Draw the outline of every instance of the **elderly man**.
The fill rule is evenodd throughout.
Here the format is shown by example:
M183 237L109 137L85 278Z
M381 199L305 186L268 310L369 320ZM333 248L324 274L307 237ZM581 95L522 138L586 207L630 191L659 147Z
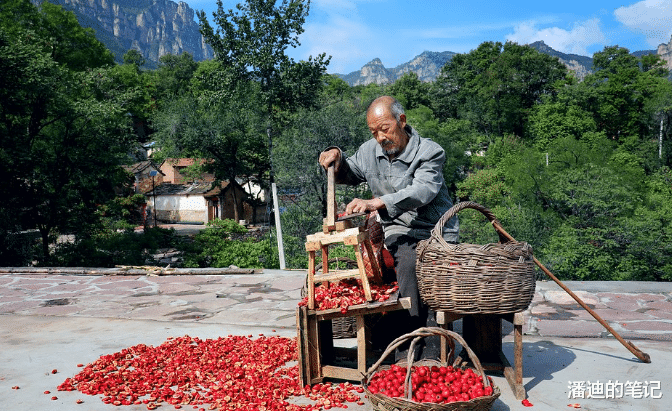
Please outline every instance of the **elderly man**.
M337 183L354 185L364 182L368 183L374 197L368 200L355 198L346 207L346 214L377 210L384 230L386 246L394 257L396 274L401 296L411 298L409 329L414 329L426 325L428 309L419 299L416 275L416 245L420 240L428 238L437 221L452 205L442 171L445 160L445 153L442 147L429 139L423 138L407 123L403 107L393 97L383 96L373 101L367 111L367 123L373 138L363 144L353 156L346 158L338 147L330 147L320 154L319 163L326 169L330 164L334 164ZM443 229L443 238L449 242L458 242L458 218L452 218Z

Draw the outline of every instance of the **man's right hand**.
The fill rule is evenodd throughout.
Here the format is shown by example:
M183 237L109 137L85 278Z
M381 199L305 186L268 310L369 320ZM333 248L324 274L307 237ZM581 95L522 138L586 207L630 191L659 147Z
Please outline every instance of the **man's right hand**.
M340 150L336 148L332 148L319 154L319 163L325 170L333 163L335 172L339 170L341 161L340 154Z

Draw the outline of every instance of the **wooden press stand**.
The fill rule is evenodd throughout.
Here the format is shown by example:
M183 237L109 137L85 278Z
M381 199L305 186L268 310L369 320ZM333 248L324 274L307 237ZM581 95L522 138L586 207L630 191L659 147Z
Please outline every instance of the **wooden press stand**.
M371 280L367 275L363 258L362 248L366 249L369 256L374 256L368 233L363 227L353 227L349 220L336 222L335 182L333 166L328 168L327 216L324 220L323 231L308 236L305 246L309 256L307 288L308 294L308 307L298 307L297 312L297 327L299 347L300 377L302 384L314 384L327 377L359 381L366 368L367 343L370 339L364 321L364 315L404 308L397 298L385 303L372 303L370 281L382 283L382 272L375 258L369 258L372 271ZM340 308L317 311L315 301L315 284L334 282L347 278L360 278L367 303L350 307L345 314L340 312ZM357 336L357 358L358 365L356 369L327 365L324 360L330 356L333 351L333 337L331 333L331 320L335 318L356 316ZM356 254L358 268L349 270L336 270L331 273L327 264L322 264L322 274L315 274L316 253L321 250L323 263L328 261L329 245L342 244L353 246Z

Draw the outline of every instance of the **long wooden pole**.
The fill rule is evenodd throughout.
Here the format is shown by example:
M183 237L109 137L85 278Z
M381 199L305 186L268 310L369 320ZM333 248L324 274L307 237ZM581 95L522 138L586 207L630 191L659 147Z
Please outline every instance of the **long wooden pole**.
M637 348L632 342L624 340L613 328L588 306L575 294L556 277L542 264L533 256L534 263L547 275L565 291L582 307L587 311L619 341L623 345L633 354L644 363L651 363L650 356ZM492 223L495 229L511 241L516 241L511 235L506 232L495 219Z

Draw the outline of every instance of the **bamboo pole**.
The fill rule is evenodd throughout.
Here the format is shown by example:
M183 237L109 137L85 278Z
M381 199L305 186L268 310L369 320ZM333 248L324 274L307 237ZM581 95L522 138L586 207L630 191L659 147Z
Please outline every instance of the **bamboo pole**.
M640 360L645 363L651 363L650 356L637 348L632 342L624 340L613 328L588 306L575 294L556 277L542 264L533 256L534 263L547 275L566 292L583 308L587 311L619 341L626 348ZM497 231L511 241L516 241L513 237L504 230L496 219L491 223Z

